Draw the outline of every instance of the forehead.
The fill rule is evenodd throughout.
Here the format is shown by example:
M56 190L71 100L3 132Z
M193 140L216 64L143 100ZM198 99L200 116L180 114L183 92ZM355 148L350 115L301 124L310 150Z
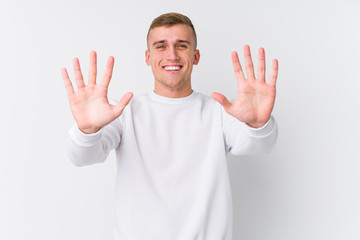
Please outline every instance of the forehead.
M191 27L184 24L179 24L168 27L166 26L157 27L149 31L148 44L151 46L154 42L161 41L172 42L176 42L180 40L183 40L191 42L193 44L195 44L195 38L193 33Z

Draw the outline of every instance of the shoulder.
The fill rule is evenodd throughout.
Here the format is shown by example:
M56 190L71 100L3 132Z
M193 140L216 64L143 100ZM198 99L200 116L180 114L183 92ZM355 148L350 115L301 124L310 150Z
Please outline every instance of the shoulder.
M148 94L134 94L132 98L128 104L128 106L133 104L136 103L143 102L148 100ZM109 103L113 105L117 104L120 100L120 98L111 98L113 99L109 99Z
M150 93L143 93L139 94L135 94L131 101L136 102L148 101L149 99L149 97Z
M218 102L211 97L207 95L200 93L195 92L197 101L201 101L202 103L215 108L220 108L221 106Z

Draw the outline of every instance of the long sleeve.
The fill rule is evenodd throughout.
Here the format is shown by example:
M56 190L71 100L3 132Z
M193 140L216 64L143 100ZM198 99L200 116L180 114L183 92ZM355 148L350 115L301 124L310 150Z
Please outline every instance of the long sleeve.
M116 150L117 171L115 201L115 240L125 239L142 240L146 239L173 240L193 239L202 240L232 240L232 212L231 187L227 162L227 153L238 154L262 153L270 150L276 140L277 128L273 117L263 128L255 129L222 112L222 106L212 98L195 92L186 98L167 98L153 93L135 96L124 110L120 117L94 134L84 134L75 126L70 130L69 145L69 157L78 167L104 161L112 148Z
M272 149L275 144L277 137L278 130L276 122L272 115L269 120L263 127L259 128L253 128L244 123L240 122L239 120L232 116L228 114L223 110L223 129L226 147L227 151L234 155L256 154L267 153Z
M69 158L76 166L80 166L91 165L91 164L104 162L112 149L116 148L120 144L121 138L121 124L120 119L116 119L106 126L101 129L96 133L92 134L85 134L79 130L75 124L69 131L68 144L68 154Z

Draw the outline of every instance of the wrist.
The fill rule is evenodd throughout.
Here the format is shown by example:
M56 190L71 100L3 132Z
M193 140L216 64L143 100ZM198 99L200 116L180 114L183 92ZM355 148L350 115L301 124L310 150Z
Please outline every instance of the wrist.
M102 128L91 128L83 129L79 127L79 130L85 134L92 134L97 132Z
M247 125L253 128L261 128L263 127L269 122L270 118L270 116L268 120L263 122L264 121L258 122L245 123L247 124Z
M246 123L247 125L253 128L259 128L263 127L266 123L267 122L263 123Z

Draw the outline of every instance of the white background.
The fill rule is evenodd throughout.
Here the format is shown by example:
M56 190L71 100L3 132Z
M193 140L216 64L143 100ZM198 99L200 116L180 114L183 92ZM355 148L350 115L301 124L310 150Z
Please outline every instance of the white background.
M279 125L279 140L272 154L256 156L230 157L229 162L234 204L234 239L259 240L317 240L360 239L360 73L360 13L360 2L356 0L330 1L287 1L283 0L261 1L104 1L8 1L0 0L0 135L0 239L9 240L95 240L112 239L115 171L114 152L109 157L106 163L89 167L77 168L66 157L67 131L73 123L60 73L61 66L67 67L72 77L72 58L78 56L86 76L90 50L98 51L98 72L102 73L107 57L111 55L115 56L115 68L108 97L119 97L128 90L137 94L152 91L153 83L151 69L145 65L146 33L152 19L165 12L176 11L191 17L197 31L201 59L193 74L193 89L209 95L216 90L231 98L236 97L236 81L233 73L230 55L232 50L242 51L243 44L250 44L256 65L257 48L265 47L268 70L274 57L279 60L278 93L274 113Z

